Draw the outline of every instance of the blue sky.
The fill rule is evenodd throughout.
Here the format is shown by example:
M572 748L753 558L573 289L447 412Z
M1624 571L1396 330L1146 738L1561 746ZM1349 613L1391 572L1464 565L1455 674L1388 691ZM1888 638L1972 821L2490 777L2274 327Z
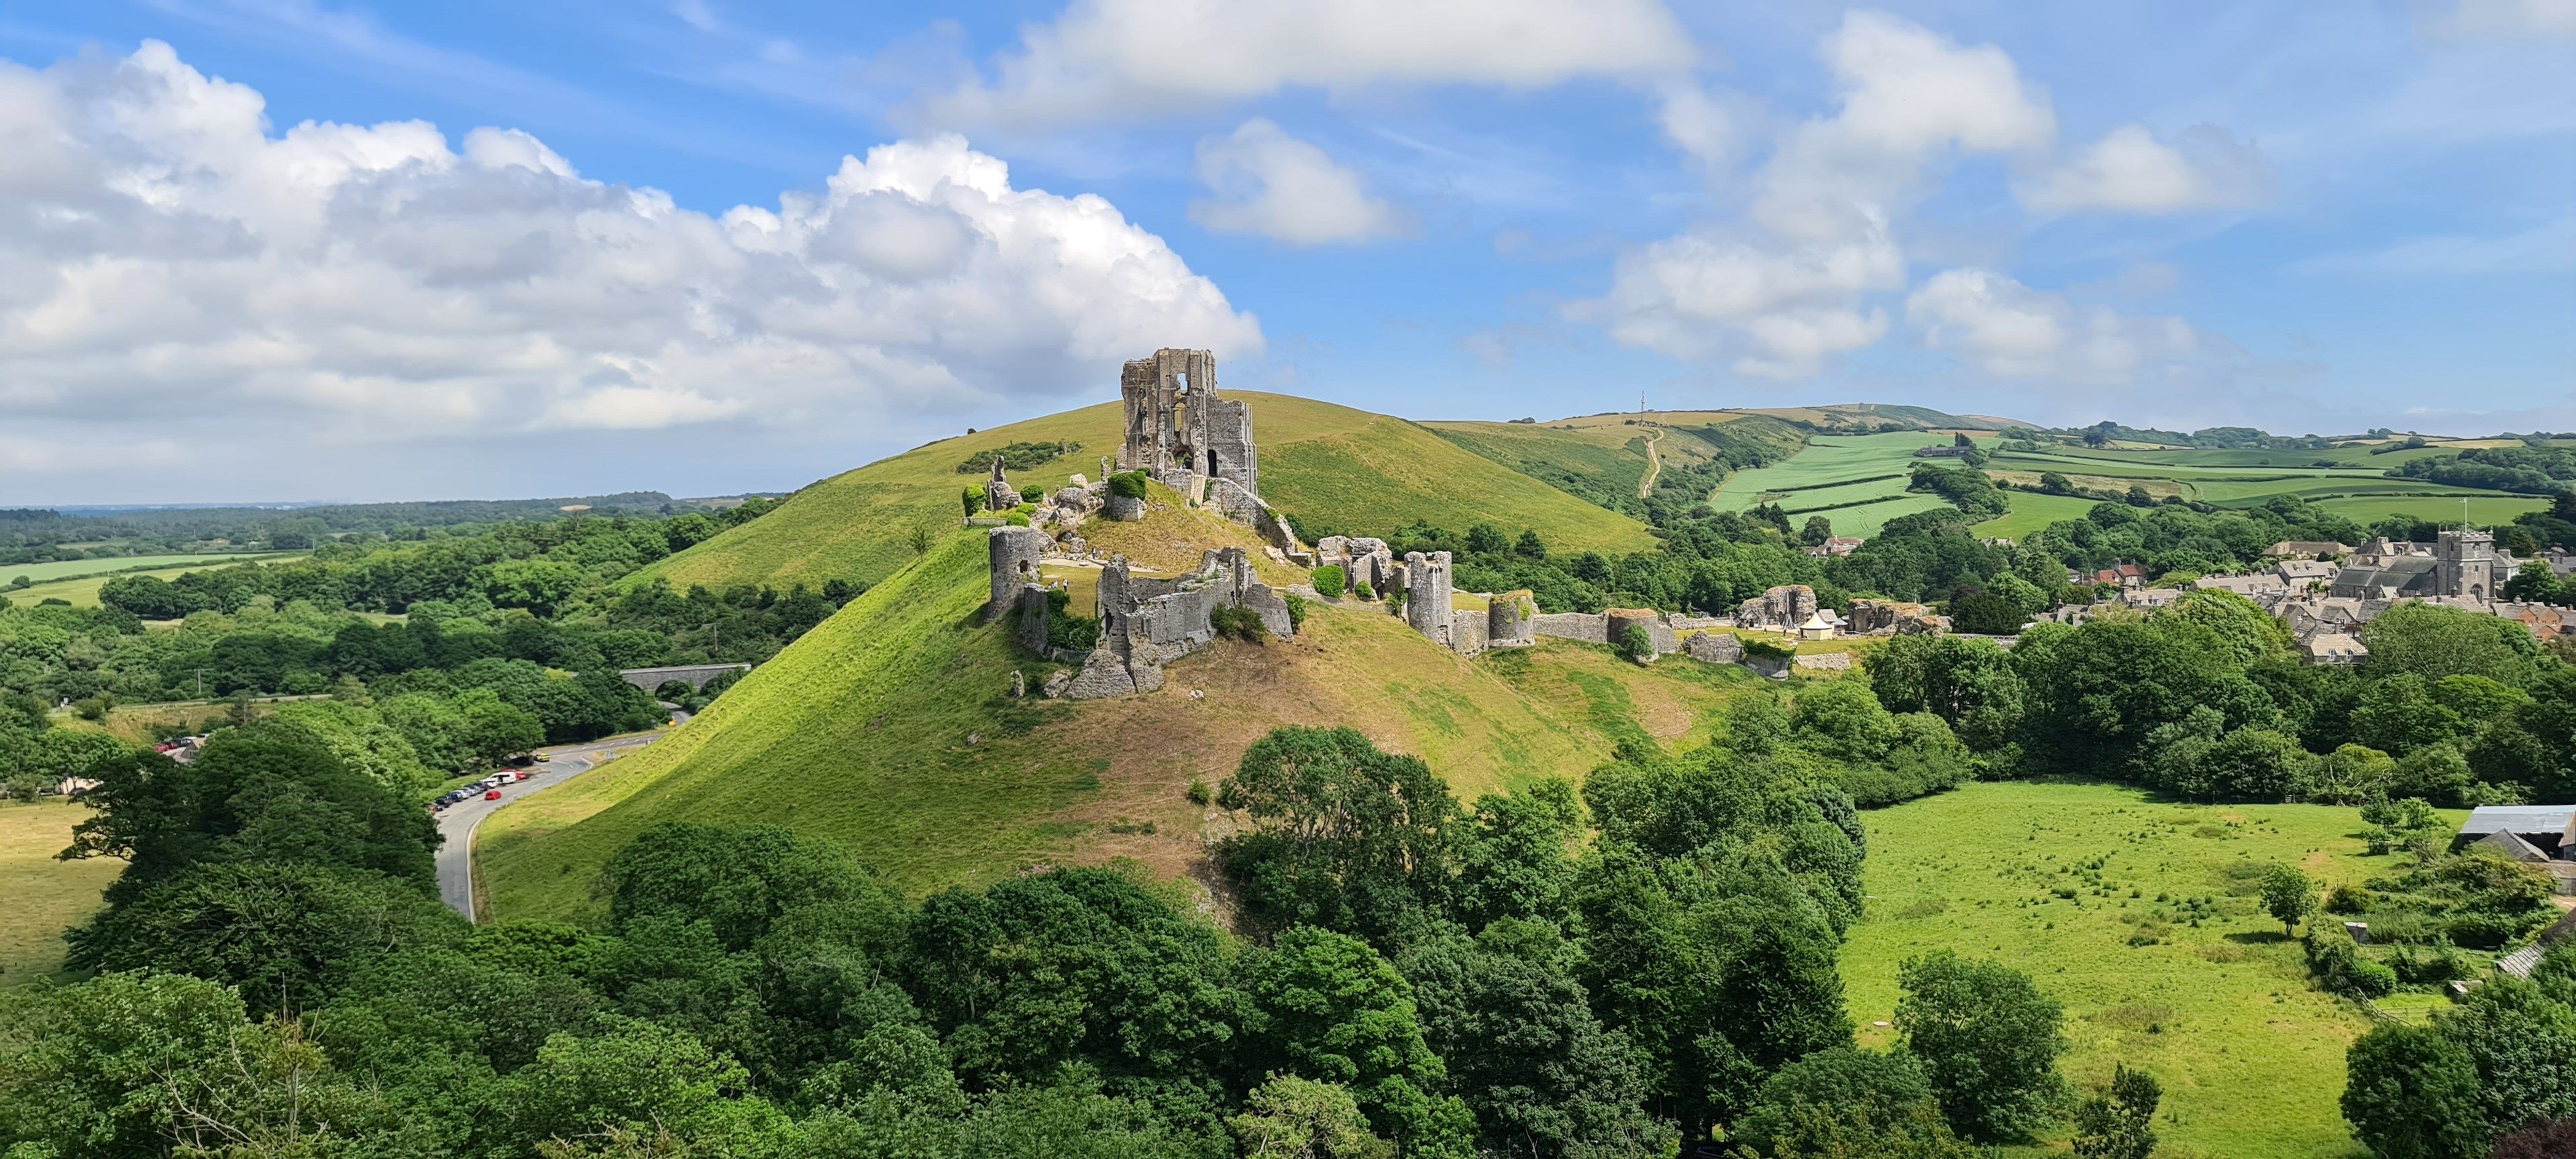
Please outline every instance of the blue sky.
M2541 0L2355 4L1973 3L1724 6L1653 0L1235 0L925 6L727 3L341 4L318 0L12 4L0 20L0 150L25 159L1 185L0 504L579 493L638 486L688 494L792 486L929 439L1114 396L1117 362L1166 344L1216 347L1226 386L1297 392L1418 418L1546 417L1611 409L1884 400L2057 423L2256 424L2281 432L2576 430L2576 2Z

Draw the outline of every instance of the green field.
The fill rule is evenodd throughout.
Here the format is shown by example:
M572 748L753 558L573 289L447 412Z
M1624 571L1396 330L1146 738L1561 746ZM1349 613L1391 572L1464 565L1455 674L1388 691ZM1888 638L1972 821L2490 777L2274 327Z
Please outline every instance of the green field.
M1649 550L1655 542L1642 525L1479 456L1414 423L1308 399L1231 391L1251 403L1264 498L1282 511L1364 533L1386 533L1418 519L1459 532L1478 522L1536 531L1553 549L1617 551ZM877 582L913 557L907 539L915 527L944 532L958 525L960 491L980 479L954 470L960 462L1013 442L1078 441L1081 450L1012 477L1022 489L1061 486L1071 474L1099 475L1101 457L1116 453L1121 409L1112 402L940 441L807 486L775 511L643 570L636 579L667 578L676 586L803 583L817 587L834 577Z
M1954 792L1868 813L1868 917L1854 929L1842 960L1851 1012L1866 1044L1888 1042L1897 967L1904 958L1942 947L1999 960L2029 973L2067 1008L2065 1073L2078 1084L2106 1082L2115 1061L2148 1070L2166 1087L2160 1158L2343 1159L2360 1154L2338 1113L2346 1046L2370 1024L2356 1007L2310 988L2300 951L2261 910L2251 875L2269 863L2293 863L2327 884L2365 880L2388 863L2364 855L2357 810L2322 806L2191 806L2162 802L2130 788L2101 784L2004 782L1971 784ZM2160 897L2210 899L2212 916L2196 926Z
M13 581L22 575L39 584L68 579L120 572L164 569L189 566L204 567L255 559L281 557L281 553L214 552L210 553L145 555L0 566L0 581Z
M596 915L596 870L632 835L665 819L772 823L844 841L915 894L953 883L986 883L1028 865L1133 858L1172 878L1203 868L1205 812L1184 797L1192 780L1221 781L1251 742L1282 725L1350 724L1390 749L1420 755L1465 799L1548 776L1579 777L1609 758L1621 738L1687 749L1705 743L1726 699L1774 687L1740 668L1674 661L1641 668L1600 647L1554 641L1466 660L1418 635L1378 604L1314 607L1299 638L1252 645L1228 641L1171 665L1161 692L1078 704L1004 697L1014 660L1001 633L976 614L988 594L983 533L952 533L919 564L893 575L761 667L676 733L606 768L499 814L481 828L478 851L492 913L504 917L583 919ZM1050 667L1027 665L1034 685Z
M2343 498L2320 500L2318 506L2362 521L2396 513L2433 522L2455 522L2462 518L2463 507L2460 499L2448 497L2420 497L2416 498ZM2481 524L2497 524L2509 522L2520 514L2548 509L2549 501L2533 498L2500 496L2490 492L2469 497L2466 508L2468 519Z
M2058 521L2082 518L2099 500L2070 496L2059 496L2016 490L2004 491L2010 505L2007 514L1976 525L1972 529L1978 536L2022 539Z
M1915 464L1927 461L1912 454L1917 448L1950 444L1953 436L1922 431L1907 431L1858 436L1817 436L1787 461L1730 475L1711 496L1711 505L1721 511L1743 511L1766 501L1778 504L1796 525L1812 514L1826 517L1838 535L1871 537L1895 517L1948 507L1939 497L1906 491L1908 470Z
M61 934L99 908L101 891L122 871L125 863L108 858L65 862L53 857L69 845L73 826L92 815L87 808L59 799L44 799L32 804L0 802L0 913L0 987L22 984L60 969L66 949Z

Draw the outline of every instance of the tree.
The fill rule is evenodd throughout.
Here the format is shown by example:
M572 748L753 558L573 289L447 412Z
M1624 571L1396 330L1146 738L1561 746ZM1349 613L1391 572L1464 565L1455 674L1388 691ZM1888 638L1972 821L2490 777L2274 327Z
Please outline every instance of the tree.
M974 488L966 488L961 491L961 502L964 517L971 519L982 509L985 496Z
M1798 541L1801 545L1810 547L1823 546L1832 536L1832 527L1830 519L1826 516L1819 514L1808 517L1801 526L1798 536Z
M1764 1154L1802 1143L1813 1147L1813 1140L1801 1140L1801 1113L1821 1110L1841 1121L1866 1118L1903 1118L1921 1107L1938 1112L1932 1089L1919 1064L1905 1052L1875 1052L1843 1045L1819 1051L1786 1066L1766 1080L1751 1111L1734 1127L1733 1137Z
M1945 1117L1964 1138L1990 1143L2026 1137L2056 1116L2064 1097L2064 1080L2056 1073L2056 1061L2067 1045L2060 1033L2061 1004L2041 993L2028 976L1995 962L1964 958L1946 950L1904 961L1898 973L1901 993L1894 1021L1907 1050L1920 1060Z
M2560 1119L2530 1124L2499 1139L2489 1159L2561 1159L2576 1154L2576 1119Z
M2151 1126L2161 1097L2161 1086L2147 1073L2117 1065L2109 1087L2092 1095L2077 1110L2073 1152L2082 1159L2149 1159L2155 1148L2156 1136Z
M1416 922L1446 888L1450 862L1447 829L1459 812L1444 783L1419 758L1383 753L1356 729L1280 728L1247 748L1236 772L1219 787L1220 804L1247 812L1255 827L1218 843L1217 863L1239 887L1246 916L1275 929L1308 923L1350 932L1387 946L1396 931Z
M1246 1095L1244 1112L1228 1120L1246 1159L1394 1159L1396 1144L1373 1135L1350 1092L1339 1084L1279 1074Z
M1269 951L1248 954L1243 967L1254 1014L1246 1028L1247 1071L1258 1073L1302 1075L1346 1087L1372 1122L1412 1150L1444 1150L1463 1143L1472 1121L1463 1102L1440 1096L1449 1079L1442 1059L1425 1044L1410 984L1379 953L1359 938L1301 925L1283 932Z
M2545 1120L2576 1120L2576 1003L2552 997L2535 982L2499 973L2453 1008L2436 1014L2435 1029L2466 1052L2477 1072L2479 1096L2488 1124L2516 1125Z
M2365 1034L2347 1050L2347 1087L2340 1100L2341 1111L2361 1142L2381 1159L2477 1159L2485 1154L2492 1133L2480 1101L2478 1073L2467 1052L2440 1033L2400 1023L2382 1023Z
M1648 1155L1668 1148L1674 1132L1644 1111L1645 1080L1626 1034L1606 1028L1593 1013L1587 992L1572 972L1577 951L1545 922L1506 918L1491 923L1473 940L1454 932L1409 950L1398 965L1413 984L1426 1043L1449 1064L1450 1080L1474 1115L1481 1151L1498 1155Z
M106 897L119 906L150 884L207 862L284 861L372 871L403 881L427 895L434 883L431 852L439 838L433 822L414 800L348 766L313 732L292 722L264 721L219 732L190 763L180 764L156 753L138 754L97 769L100 784L86 799L99 812L76 827L66 858L113 856L129 863Z
M2361 636L2370 654L2365 668L2372 673L2413 673L2431 680L2461 674L2486 676L2508 684L2520 684L2529 672L2538 648L2529 630L2517 621L2435 605L2409 602L2399 604L2363 626Z
M217 1053L247 1024L241 996L225 985L177 973L116 973L58 989L22 987L0 993L0 1025L10 1026L9 1049L0 1052L0 1138L33 1147L32 1153L66 1159L111 1159L162 1154L172 1113L166 1079Z
M1505 553L1510 545L1503 532L1492 524L1481 522L1472 526L1467 533L1465 543L1468 552L1479 555L1497 555Z
M267 1011L293 1011L314 1005L345 977L382 956L408 947L442 944L463 935L463 921L417 887L337 866L255 862L209 865L157 883L69 934L72 965L95 970L157 970L185 973L239 987L244 999Z
M2284 938L2294 935L2297 924L2315 911L2318 899L2318 888L2315 882L2294 867L2276 863L2265 868L2260 883L2260 895L2267 913L2284 925Z
M1513 554L1525 559L1536 561L1544 561L1548 555L1548 551L1544 543L1533 529L1524 529L1516 539L1513 546Z

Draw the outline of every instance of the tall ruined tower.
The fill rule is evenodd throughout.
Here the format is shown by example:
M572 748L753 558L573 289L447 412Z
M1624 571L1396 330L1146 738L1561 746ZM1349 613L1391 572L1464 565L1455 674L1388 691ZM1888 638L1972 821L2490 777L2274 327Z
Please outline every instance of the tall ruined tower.
M1407 589L1404 616L1409 625L1426 637L1443 644L1451 643L1453 582L1451 574L1452 556L1448 551L1430 553L1408 552L1404 558Z
M1121 385L1125 424L1117 465L1124 470L1143 470L1162 481L1179 485L1196 476L1230 480L1247 492L1257 495L1257 453L1247 404L1218 396L1215 360L1209 351L1166 348L1149 357L1124 363Z
M2496 591L2495 560L2492 533L2465 528L2437 532L2437 595L2482 600L2492 599Z

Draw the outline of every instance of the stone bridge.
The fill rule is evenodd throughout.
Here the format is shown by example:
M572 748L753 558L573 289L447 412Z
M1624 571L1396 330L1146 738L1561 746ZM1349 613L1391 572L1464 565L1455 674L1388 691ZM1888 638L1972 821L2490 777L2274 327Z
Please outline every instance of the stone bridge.
M702 689L706 682L722 674L748 672L752 666L747 663L692 665L642 668L621 670L620 675L627 682L649 693L655 692L661 685L675 680L687 682L694 689Z

